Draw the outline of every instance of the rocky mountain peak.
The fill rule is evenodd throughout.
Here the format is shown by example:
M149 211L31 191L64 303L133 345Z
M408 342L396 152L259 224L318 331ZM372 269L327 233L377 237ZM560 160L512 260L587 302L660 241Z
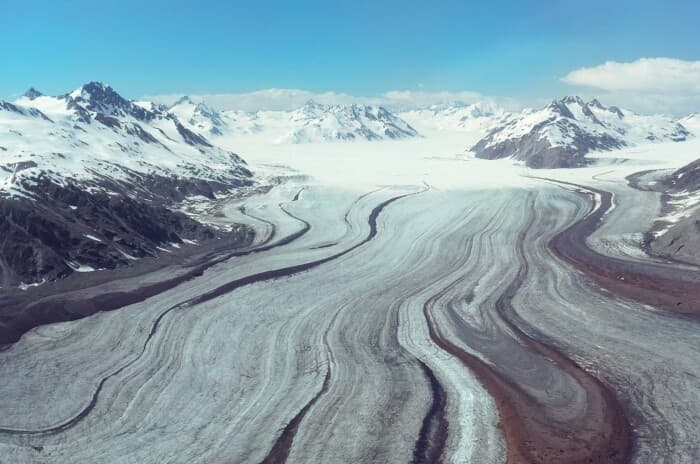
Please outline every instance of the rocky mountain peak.
M312 99L308 99L300 109L303 111L310 112L314 112L323 111L329 108L329 105L325 105L321 103L319 103Z
M623 111L614 106L606 107L596 99L587 102L578 96L568 96L552 101L542 109L525 111L492 130L471 148L480 157L490 159L512 157L536 168L573 167L586 165L589 161L584 158L586 154L593 151L608 151L638 144L660 141L683 141L690 135L686 128L671 118L660 116L645 116Z
M567 99L571 97L567 97L559 100L553 100L547 105L546 109L554 113L566 118L575 119L575 117L569 108L568 109L567 103L571 103L573 101Z
M601 109L608 109L604 107L597 98L594 98L587 103L589 107Z
M185 95L176 100L171 107L172 107L183 104L195 104L188 95Z
M128 115L143 121L149 121L157 117L155 113L124 98L110 86L98 81L93 81L83 85L64 97L68 102L69 107L81 107L88 111L110 116L121 117Z
M25 97L30 100L33 100L39 97L45 95L33 87L31 87L22 95Z
M113 90L110 86L98 81L91 81L79 87L68 95L76 100L89 101L96 101L115 100L124 99L118 93Z
M577 104L581 106L585 106L586 104L584 100L579 96L566 96L559 100L559 101L564 104Z

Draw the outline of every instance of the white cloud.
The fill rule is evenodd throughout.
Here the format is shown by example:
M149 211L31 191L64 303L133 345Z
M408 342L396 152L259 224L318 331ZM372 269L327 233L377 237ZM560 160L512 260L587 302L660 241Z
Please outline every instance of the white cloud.
M624 63L610 61L598 66L587 68L582 68L571 72L563 78L564 82L571 84L593 87L610 91L644 91L659 94L686 94L695 95L700 94L700 61L686 61L668 58L642 58L632 62Z
M244 93L216 94L203 94L189 95L193 101L204 101L212 107L222 110L241 110L246 111L269 110L290 110L298 108L310 100L325 104L339 104L360 103L384 106L395 111L424 107L437 104L462 103L472 103L478 101L492 101L510 108L520 108L519 104L513 100L501 98L494 98L486 97L476 92L466 91L451 92L399 91L389 91L377 96L355 96L344 93L332 92L322 92L318 93L299 89L279 89L273 88ZM182 94L146 95L144 99L167 105L174 103Z
M561 79L566 83L596 89L604 93L596 95L639 112L664 112L678 115L700 111L700 61L686 61L668 58L642 58L632 62L624 63L610 61L598 66L574 70Z

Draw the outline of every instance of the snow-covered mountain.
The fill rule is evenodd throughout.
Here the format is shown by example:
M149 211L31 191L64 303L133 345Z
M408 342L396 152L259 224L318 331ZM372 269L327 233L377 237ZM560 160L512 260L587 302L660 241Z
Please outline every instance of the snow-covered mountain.
M292 112L289 117L291 129L281 140L293 143L303 143L329 141L340 141L398 139L418 136L417 131L407 123L382 107L356 104L342 105L324 105L313 102L309 102L302 107Z
M177 116L179 120L183 121L201 133L209 135L222 135L223 131L227 129L226 124L219 113L211 109L205 103L195 103L187 96L179 99L168 111Z
M666 116L644 116L612 106L606 107L596 99L586 102L581 97L566 97L555 101L538 110L526 110L509 118L503 123L490 130L488 134L471 148L477 157L491 159L511 157L535 168L574 167L586 165L585 154L594 151L605 151L643 143L659 141L683 141L691 135L682 124Z
M490 102L478 102L470 104L459 103L434 105L428 107L401 112L399 116L421 132L438 131L463 131L468 132L484 130L501 122L511 114L502 108Z
M204 137L185 126L178 118L157 105L137 103L125 99L110 87L98 82L90 82L67 94L52 98L32 89L14 103L0 102L0 229L0 286L28 283L65 276L75 271L117 267L139 257L157 254L159 245L214 236L214 232L184 215L170 211L167 206L193 194L211 198L217 193L252 183L251 174L244 161L235 154L215 146Z
M700 136L700 114L696 113L693 113L681 119L679 122L691 132L696 136Z
M240 111L218 111L212 108L203 102L194 103L188 96L184 96L174 103L168 110L172 114L176 115L178 119L195 131L205 134L210 137L214 137L226 135L232 135L251 134L260 132L262 128L258 121L258 117L256 113L252 113Z
M25 96L12 103L2 102L0 142L3 152L0 179L0 196L32 196L31 185L38 176L59 184L71 182L110 192L137 191L142 197L166 200L178 200L189 194L198 194L210 197L216 192L247 182L250 175L243 160L235 154L212 145L206 138L186 127L176 116L153 105L149 107L126 100L110 87L93 81L68 94L56 97L37 95L32 98ZM9 172L6 166L18 163L35 166Z
M408 123L382 107L358 104L338 105L324 105L310 101L298 109L291 111L269 111L247 112L229 110L225 111L216 111L202 102L196 103L185 96L168 109L193 130L205 133L215 141L218 137L230 138L241 135L259 134L269 141L280 144L291 144L347 141L399 139L418 136L418 132Z

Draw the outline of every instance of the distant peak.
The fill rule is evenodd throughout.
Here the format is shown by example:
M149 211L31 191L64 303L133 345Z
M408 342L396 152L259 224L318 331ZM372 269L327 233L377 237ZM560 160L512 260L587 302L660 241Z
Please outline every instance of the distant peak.
M552 100L548 106L547 104L547 108L551 111L564 117L575 119L574 115L572 114L570 110L566 105L571 103L570 97L566 97L559 100Z
M306 101L306 103L302 106L309 108L322 108L325 106L321 104L312 99L310 99Z
M108 89L111 87L110 86L100 81L91 81L81 86L85 89L88 90L103 90Z
M566 96L560 100L558 101L565 104L574 104L574 103L578 104L582 106L586 104L585 103L583 99L579 96Z
M98 81L91 81L81 86L68 95L74 99L93 100L101 100L105 98L116 97L122 98L110 86Z
M25 97L29 99L29 100L33 100L41 96L43 96L43 93L42 93L33 87L31 87L22 95Z
M199 111L214 112L215 110L208 105L203 101L202 101L198 103L191 102L195 105L197 111Z
M624 113L616 106L611 106L607 108L608 110L616 115L620 118L624 118Z
M122 116L126 114L130 115L139 120L150 120L156 117L156 108L147 109L142 106L124 98L110 86L98 81L92 81L83 85L71 93L62 97L67 100L69 108L82 108L83 111L87 110L106 115L116 117Z
M603 109L605 108L596 97L588 102L588 105L595 108Z
M95 93L99 93L107 91L113 91L110 86L107 85L102 82L98 81L91 81L82 85L78 90L92 94Z
M172 106L175 106L186 103L194 104L194 103L188 95L184 95L177 100L175 102Z

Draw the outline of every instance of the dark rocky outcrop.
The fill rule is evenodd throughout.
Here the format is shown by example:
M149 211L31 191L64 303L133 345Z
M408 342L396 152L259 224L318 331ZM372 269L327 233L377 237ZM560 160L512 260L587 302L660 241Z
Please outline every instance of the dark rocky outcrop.
M661 183L668 191L676 193L687 192L700 192L700 158L675 171L661 181Z
M690 201L683 206L677 203L700 193L700 158L660 179L654 186L655 190L662 192L662 214L677 213L684 209L687 213L676 222L670 223L659 221L647 236L647 245L650 252L655 255L684 262L700 265L700 204L694 204ZM663 234L658 232L663 229Z
M33 187L32 198L0 198L0 282L5 286L37 282L65 277L81 265L96 269L111 269L127 265L135 259L160 254L158 247L167 247L174 243L181 244L183 239L206 240L221 236L220 232L203 225L181 213L170 210L161 203L147 200L137 200L124 195L90 192L73 185L60 186L48 180L39 179Z
M38 109L34 108L30 108L20 107L6 101L0 100L0 110L8 111L16 113L22 115L26 116L39 117L47 121L51 122L51 119Z
M155 112L148 110L124 98L109 86L100 82L90 82L80 87L78 94L68 94L63 97L70 102L71 101L89 111L115 117L131 116L142 121L150 121L154 119L158 116Z
M511 158L523 162L530 168L565 168L580 167L589 164L585 154L595 151L608 151L622 148L629 145L627 130L633 123L626 122L624 113L617 107L605 107L597 100L586 102L580 97L569 96L552 102L536 112L529 111L510 119L500 126L491 131L471 148L477 157L485 159ZM651 130L644 138L649 141L663 140L680 141L685 140L690 134L681 124L668 122L662 127L658 128L658 134Z
M4 289L63 278L75 272L93 269L112 269L127 266L140 258L159 255L172 244L183 244L183 239L203 241L225 237L229 243L239 243L236 237L204 225L181 213L172 210L173 205L194 194L215 200L217 194L253 184L252 175L240 157L212 145L202 136L184 127L176 116L155 105L146 108L122 97L109 86L98 82L89 82L73 92L57 97L47 97L65 103L68 114L61 127L40 111L25 102L21 105L0 101L0 111L14 113L6 116L27 123L25 133L14 132L28 143L58 134L72 142L61 151L14 155L0 164L5 189L0 191L0 286ZM99 133L100 142L110 136L111 142L93 147L81 135ZM24 96L33 101L43 95L31 88ZM159 164L170 156L177 160L163 170ZM83 134L72 134L65 129L66 122ZM169 126L180 135L181 139L171 131L170 138L162 128ZM234 227L236 234L249 234L248 229ZM101 156L92 157L93 150L102 150ZM215 169L209 166L210 159L218 161ZM181 156L189 151L197 154L193 157ZM38 121L24 121L26 115Z
M186 143L193 146L200 145L206 147L212 147L212 145L202 136L193 132L185 127L176 119L173 120L175 124L178 132Z
M22 95L25 97L29 99L29 100L33 100L44 95L44 94L39 91L33 87L31 87Z

